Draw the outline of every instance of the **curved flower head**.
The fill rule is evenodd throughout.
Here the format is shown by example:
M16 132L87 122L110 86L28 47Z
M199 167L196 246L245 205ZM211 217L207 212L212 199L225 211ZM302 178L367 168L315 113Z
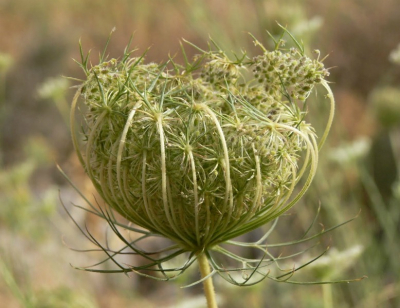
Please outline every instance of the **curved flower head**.
M277 43L274 51L268 51L262 46L263 53L251 59L244 55L232 59L215 44L217 50L204 51L189 43L200 52L191 62L187 60L184 66L171 60L165 64L145 63L144 57L132 57L127 51L121 59L101 60L98 65L87 69L87 58L82 58L82 65L87 75L74 100L71 118L71 128L76 124L74 115L79 99L86 105L84 116L83 144L79 146L77 133L73 131L73 139L80 160L97 190L109 206L132 223L173 241L180 250L195 254L218 249L218 245L261 226L277 218L293 206L307 190L315 173L318 161L318 151L326 137L333 117L333 96L324 78L329 74L320 60L307 57L301 48L285 50ZM332 106L326 129L318 146L312 123L307 122L307 107L305 101L318 83L327 89ZM304 185L293 193L299 181Z

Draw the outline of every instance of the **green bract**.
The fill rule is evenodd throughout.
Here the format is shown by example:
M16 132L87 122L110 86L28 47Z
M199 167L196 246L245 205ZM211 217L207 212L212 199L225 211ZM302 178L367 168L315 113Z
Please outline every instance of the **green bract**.
M293 206L305 192L314 176L318 159L318 146L312 125L306 121L307 109L304 102L318 83L327 88L333 105L333 99L324 77L329 74L321 62L309 58L297 49L283 50L277 45L276 50L266 51L251 60L245 56L231 60L219 47L216 51L203 51L183 67L171 60L163 65L144 63L144 57L135 58L126 53L121 60L110 59L90 68L84 67L88 77L78 92L87 108L83 115L85 122L83 147L78 146L75 131L72 136L81 161L99 193L110 206L131 222L174 241L185 251L198 252L211 249L216 245L250 231L276 218ZM296 195L292 196L296 185L304 175L306 179ZM73 105L72 121L77 102L77 95Z

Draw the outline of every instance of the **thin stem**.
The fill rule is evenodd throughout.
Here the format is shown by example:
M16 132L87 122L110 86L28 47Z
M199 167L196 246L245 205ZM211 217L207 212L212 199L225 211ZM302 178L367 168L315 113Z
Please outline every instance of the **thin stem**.
M333 308L333 303L332 290L332 286L329 284L323 284L322 286L323 294L324 308Z
M231 179L230 172L230 165L229 154L227 145L223 130L214 112L205 104L201 104L201 108L210 116L216 127L219 135L224 154L224 159L221 163L224 170L225 180L226 184L225 199L223 211L224 214L226 211L226 206L229 206L229 210L226 219L222 214L220 218L224 217L225 223L221 229L225 229L226 225L230 222L233 210L233 196ZM229 205L228 204L229 201Z
M333 120L335 111L335 101L333 93L330 87L326 81L324 79L321 84L324 86L328 93L327 96L329 98L330 102L330 111L328 121L324 132L322 138L321 138L318 146L318 150L322 150L321 149L324 144L329 132L332 125Z
M209 277L203 281L204 291L207 301L207 307L210 308L217 308L217 304L216 299L215 292L212 280L212 277ZM211 274L210 267L208 260L205 254L206 253L200 253L197 257L197 258L202 279L210 275Z
M186 238L188 237L183 236L178 227L176 221L175 212L170 208L174 205L170 203L168 199L167 188L167 178L166 163L165 140L162 115L159 115L157 121L157 125L159 132L160 140L161 162L161 173L162 195L162 200L164 207L164 211L169 225L175 233L174 237L178 236L181 239L191 247L191 241Z
M188 154L190 161L192 170L193 184L193 189L195 208L194 207L195 217L195 230L197 242L197 244L200 244L199 220L199 210L198 191L197 181L196 168L195 163L192 151L190 150Z

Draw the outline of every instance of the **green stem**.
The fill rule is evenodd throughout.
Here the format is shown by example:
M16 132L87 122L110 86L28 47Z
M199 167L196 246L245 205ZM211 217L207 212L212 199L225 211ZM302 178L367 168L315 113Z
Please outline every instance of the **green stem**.
M212 280L212 277L209 277L203 281L204 291L207 301L207 307L210 308L217 308L217 304L216 299L215 292ZM211 274L209 262L205 254L206 253L200 253L197 258L201 275L202 279L203 278L207 276Z
M331 284L323 284L322 286L323 292L324 308L333 308L332 288Z

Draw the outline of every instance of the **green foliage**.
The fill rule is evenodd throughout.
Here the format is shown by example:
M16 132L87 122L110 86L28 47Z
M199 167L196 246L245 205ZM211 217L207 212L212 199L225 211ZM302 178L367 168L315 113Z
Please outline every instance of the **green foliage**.
M33 138L27 142L25 151L27 155L26 160L10 168L0 171L0 201L2 205L0 208L0 221L2 225L15 232L22 234L31 236L31 238L39 240L43 237L47 236L47 229L37 225L37 221L46 221L56 210L57 191L54 187L49 189L39 198L36 197L30 186L30 180L36 170L48 164L51 159L51 151L48 144L41 138ZM36 216L36 221L31 218Z
M398 126L400 122L400 89L397 87L392 87L387 86L383 87L379 87L373 90L370 95L369 100L371 110L374 114L375 118L379 121L380 125L388 129Z

